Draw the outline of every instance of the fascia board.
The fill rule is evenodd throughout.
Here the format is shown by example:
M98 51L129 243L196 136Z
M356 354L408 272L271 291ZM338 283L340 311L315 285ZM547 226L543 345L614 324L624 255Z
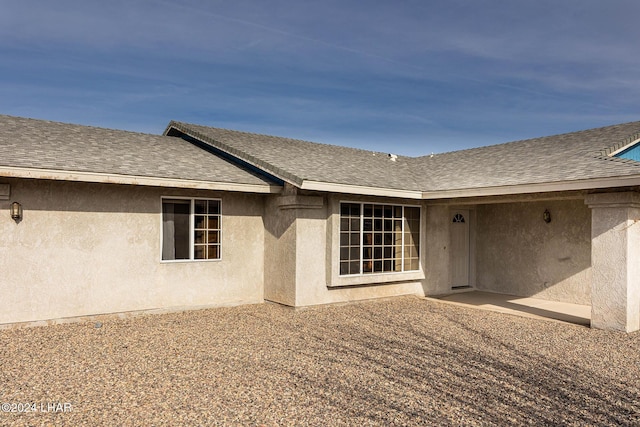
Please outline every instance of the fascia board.
M557 182L552 183L529 184L506 186L486 187L469 189L449 190L435 191L431 192L427 191L422 193L422 198L428 200L436 199L474 197L507 195L563 191L584 190L603 188L621 187L636 186L640 185L640 176L636 175L625 177L617 177L593 179Z
M274 185L268 185L203 181L129 175L108 174L95 172L67 171L44 169L5 167L0 167L0 177L6 177L40 179L72 181L83 182L118 184L163 187L199 189L255 193L280 193L282 188Z
M422 192L418 191L384 188L362 186L314 181L304 180L300 188L304 190L310 190L337 193L342 193L388 197L411 199L422 199Z

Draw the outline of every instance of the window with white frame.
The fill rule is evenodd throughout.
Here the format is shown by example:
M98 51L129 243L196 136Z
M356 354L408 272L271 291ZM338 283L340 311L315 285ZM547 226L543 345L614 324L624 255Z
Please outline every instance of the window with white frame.
M415 271L419 269L420 213L420 207L414 206L394 205L363 203L340 203L340 275L347 275Z
M162 260L215 260L221 258L221 211L220 200L202 199L166 199L162 198Z

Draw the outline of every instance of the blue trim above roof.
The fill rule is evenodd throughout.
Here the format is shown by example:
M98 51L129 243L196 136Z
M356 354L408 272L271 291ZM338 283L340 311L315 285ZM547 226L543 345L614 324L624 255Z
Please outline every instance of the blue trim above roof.
M630 147L615 155L615 157L617 157L632 160L639 162L640 162L640 143L638 143Z

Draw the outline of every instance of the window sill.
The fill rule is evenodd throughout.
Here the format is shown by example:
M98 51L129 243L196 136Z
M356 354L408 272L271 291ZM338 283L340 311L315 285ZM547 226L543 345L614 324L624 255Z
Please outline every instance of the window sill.
M353 286L372 285L398 282L417 281L425 279L424 271L412 271L410 272L388 273L366 274L343 276L334 276L332 281L327 287L338 287Z

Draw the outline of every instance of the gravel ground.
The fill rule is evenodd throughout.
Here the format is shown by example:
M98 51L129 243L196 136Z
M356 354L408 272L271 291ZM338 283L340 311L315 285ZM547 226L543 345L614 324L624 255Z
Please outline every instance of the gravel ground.
M408 425L640 425L640 335L598 331L575 325L524 318L467 308L411 297L298 310L266 304L107 320L97 329L94 321L0 331L0 403L34 404L37 411L26 413L0 411L0 425L140 426L217 425L275 426Z

